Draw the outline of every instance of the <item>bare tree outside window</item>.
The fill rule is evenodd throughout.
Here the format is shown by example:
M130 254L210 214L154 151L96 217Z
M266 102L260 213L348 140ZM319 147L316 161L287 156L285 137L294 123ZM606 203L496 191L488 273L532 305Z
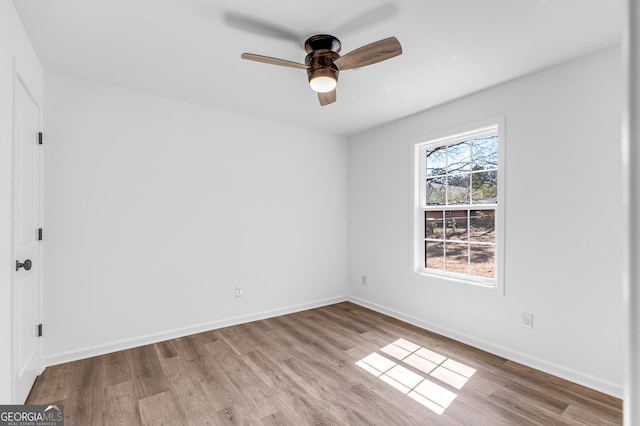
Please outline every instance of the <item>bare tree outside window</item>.
M421 188L424 196L424 269L492 279L496 277L496 208L498 201L498 134L495 132L452 142L423 148L421 152L424 163Z

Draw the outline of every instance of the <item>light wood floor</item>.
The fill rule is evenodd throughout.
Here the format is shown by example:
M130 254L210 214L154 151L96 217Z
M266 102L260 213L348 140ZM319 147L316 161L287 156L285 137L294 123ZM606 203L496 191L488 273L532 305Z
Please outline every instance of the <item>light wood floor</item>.
M26 403L33 404L64 403L66 425L221 425L231 424L286 425L611 425L622 423L622 401L503 359L347 302L321 308L217 330L48 368L37 380Z

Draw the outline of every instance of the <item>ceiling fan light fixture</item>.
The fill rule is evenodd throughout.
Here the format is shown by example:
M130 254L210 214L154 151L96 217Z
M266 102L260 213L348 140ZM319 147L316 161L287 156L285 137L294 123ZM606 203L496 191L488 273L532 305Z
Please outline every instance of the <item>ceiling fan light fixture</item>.
M337 85L337 73L335 70L326 68L321 68L308 71L308 77L310 86L313 91L320 93L325 93L333 91Z
M336 80L331 77L325 76L314 77L309 83L313 91L320 93L324 93L329 92L335 89L337 84Z

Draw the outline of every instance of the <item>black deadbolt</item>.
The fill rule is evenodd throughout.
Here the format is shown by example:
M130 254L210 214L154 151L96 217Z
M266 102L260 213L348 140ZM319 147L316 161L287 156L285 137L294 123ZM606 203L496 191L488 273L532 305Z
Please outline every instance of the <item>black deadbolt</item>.
M17 259L16 264L16 271L19 271L20 268L23 268L28 271L29 270L31 269L32 265L32 264L31 260L28 259L23 262L25 263L20 263Z

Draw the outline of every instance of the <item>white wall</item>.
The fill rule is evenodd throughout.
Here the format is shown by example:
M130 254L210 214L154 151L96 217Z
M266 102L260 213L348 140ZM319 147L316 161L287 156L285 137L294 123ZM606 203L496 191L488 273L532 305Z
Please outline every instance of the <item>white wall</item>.
M622 72L619 49L610 49L502 85L352 137L349 154L350 198L349 294L353 300L512 359L621 397L622 393L624 336L622 300L622 267L621 138ZM501 114L506 118L506 225L505 296L483 293L444 280L411 277L410 273L412 144L429 135ZM534 312L534 331L520 326L521 312ZM361 284L362 274L369 278L366 287Z
M0 343L0 404L12 403L11 398L11 361L12 345L11 334L12 312L10 302L13 298L11 289L15 264L15 259L13 255L12 226L12 168L13 146L12 139L13 113L12 109L13 101L14 67L12 58L15 58L17 68L29 86L38 103L42 106L43 80L43 70L15 9L12 2L3 0L0 4Z
M45 76L47 104L45 160L45 253L46 257L45 360L48 365L238 322L346 299L347 261L347 138L275 123L50 73ZM245 287L242 299L233 297L236 284Z

